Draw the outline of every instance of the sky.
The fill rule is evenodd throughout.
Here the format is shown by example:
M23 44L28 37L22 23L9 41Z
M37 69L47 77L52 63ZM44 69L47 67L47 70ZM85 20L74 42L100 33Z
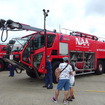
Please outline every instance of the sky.
M4 19L6 20L10 19L14 21L30 25L34 27L41 28L45 27L44 26L44 20L43 9L51 11L48 13L48 17L46 19L46 28L53 31L55 28L57 31L58 32L62 32L64 31L63 28L75 31L78 31L94 35L105 38L105 0L0 0L0 19ZM17 32L9 32L9 36L7 41L6 42L10 39L14 37L20 37L26 35L27 35L31 32L26 32L21 31ZM4 39L5 37L5 32L4 34ZM1 39L0 42L1 44ZM1 34L1 30L0 33ZM66 30L65 32L67 32ZM0 36L1 38L1 35Z

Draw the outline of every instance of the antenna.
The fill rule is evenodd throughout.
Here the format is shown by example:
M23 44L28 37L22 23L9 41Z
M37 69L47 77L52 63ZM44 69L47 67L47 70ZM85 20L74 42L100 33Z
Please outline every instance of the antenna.
M59 25L59 31L61 34L61 25Z

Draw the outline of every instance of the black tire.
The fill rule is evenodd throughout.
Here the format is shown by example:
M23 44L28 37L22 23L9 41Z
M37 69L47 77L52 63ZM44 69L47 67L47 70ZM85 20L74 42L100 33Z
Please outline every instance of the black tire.
M26 74L30 77L32 78L36 78L36 76L34 72L30 70L31 71L27 70L26 69Z
M22 70L17 68L15 68L16 73L20 74L21 72L22 74Z
M3 71L4 69L4 63L1 59L0 61L0 71Z
M102 61L98 61L97 68L95 73L98 75L102 74L104 71L104 65Z
M55 62L52 64L53 72L52 76L53 74L52 78L53 76L53 83L57 83L56 80L55 74L55 70L59 65L61 62L59 61Z

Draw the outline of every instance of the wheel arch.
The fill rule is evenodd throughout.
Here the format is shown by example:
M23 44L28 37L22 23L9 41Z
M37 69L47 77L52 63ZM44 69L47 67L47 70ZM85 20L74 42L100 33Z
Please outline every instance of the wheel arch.
M95 73L99 75L103 73L105 73L105 64L104 66L105 62L105 59L98 59L97 62L97 67Z

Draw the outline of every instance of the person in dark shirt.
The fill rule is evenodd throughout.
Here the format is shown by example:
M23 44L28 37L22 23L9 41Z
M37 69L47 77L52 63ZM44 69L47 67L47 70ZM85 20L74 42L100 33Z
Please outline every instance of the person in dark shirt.
M52 67L51 63L50 58L51 57L47 56L46 61L46 67L47 73L45 75L45 85L42 87L46 87L48 89L53 89L52 76Z
M11 64L9 64L8 67L10 71L9 77L14 77L14 75L15 67Z

